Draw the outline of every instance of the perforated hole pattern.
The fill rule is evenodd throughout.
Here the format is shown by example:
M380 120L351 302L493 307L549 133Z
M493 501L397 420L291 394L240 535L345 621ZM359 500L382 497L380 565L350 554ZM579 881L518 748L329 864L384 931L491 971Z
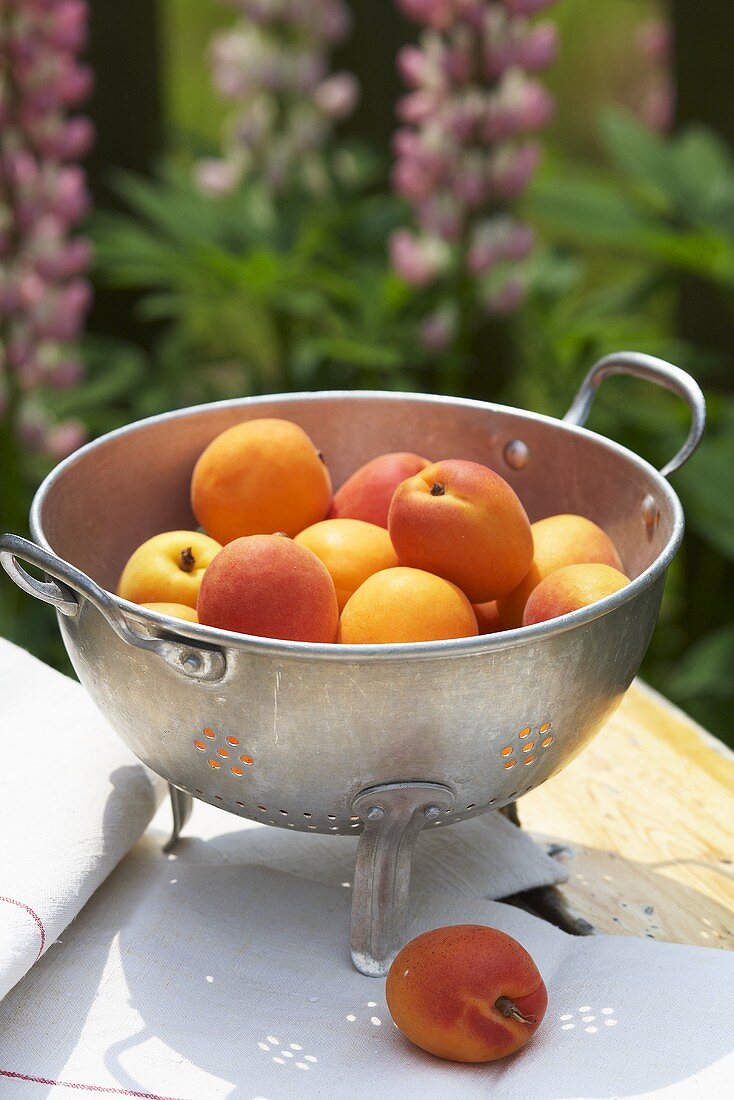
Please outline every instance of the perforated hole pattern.
M210 745L200 737L193 738L193 745L197 752L214 754L206 757L206 762L211 769L238 780L244 777L247 769L253 768L255 763L253 756L244 752L238 756L238 763L230 763L230 748L239 749L241 739L231 734L221 736L211 727L204 727L201 732ZM530 766L538 760L538 751L548 749L554 741L554 735L547 733L551 728L551 722L544 722L538 726L537 733L543 738L538 742L528 739L534 731L530 726L524 727L517 732L518 744L508 743L499 750L503 770L510 770L520 762L525 766ZM315 815L310 811L300 811L297 815L307 820L306 829L316 831L319 827L309 821ZM447 823L454 811L448 808L435 825ZM353 815L350 819L349 829L358 829L362 826L360 819ZM251 812L267 815L269 810L263 805L259 805ZM231 805L247 811L247 803L236 799ZM280 808L276 811L280 818L290 817L288 809ZM326 814L326 821L335 822L338 818L333 814ZM330 823L328 831L339 832L339 826ZM477 803L470 803L465 808L466 813L475 808ZM226 801L221 794L214 794L216 802ZM274 817L265 817L269 824L276 824ZM196 787L193 793L202 796L204 791ZM294 821L287 821L286 825L291 828L297 827ZM491 799L487 804L489 808L496 803L497 799ZM508 798L514 799L519 792L514 790ZM524 791L532 789L533 784L529 784ZM219 746L210 743L220 741ZM222 761L226 762L223 770Z
M526 740L532 735L533 731L529 725L518 731L517 737L519 742L517 746L510 742L500 749L500 754L503 770L509 770L516 766L520 760L524 766L530 766L538 760L538 750L546 749L551 746L555 738L552 734L543 737L539 744L534 739ZM547 734L551 727L551 722L542 722L536 732L541 736ZM520 755L516 756L516 750Z
M248 754L239 755L239 763L229 763L231 750L240 746L240 739L235 735L220 736L212 727L204 727L202 731L203 736L210 742L223 741L220 745L211 744L209 750L214 754L206 759L211 770L222 770L222 760L227 761L228 769L226 773L240 780L245 774L245 770L240 763L251 768L254 764L254 758ZM207 743L198 737L193 739L193 745L198 752L208 752ZM223 797L219 795L214 796L219 801L223 801ZM234 804L244 807L243 803L238 802Z

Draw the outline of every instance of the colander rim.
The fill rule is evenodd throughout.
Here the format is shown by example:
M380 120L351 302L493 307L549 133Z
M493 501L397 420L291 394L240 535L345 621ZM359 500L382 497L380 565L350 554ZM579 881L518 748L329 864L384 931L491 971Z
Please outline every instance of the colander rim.
M622 589L585 608L539 624L473 637L437 641L363 645L286 641L238 633L179 620L142 607L105 590L122 612L165 636L201 643L201 647L243 650L278 659L286 658L375 663L412 659L455 658L504 650L540 641L587 624L614 611L646 590L669 566L681 543L684 531L684 513L677 494L659 471L634 451L590 429L551 416L511 406L469 398L404 391L334 389L251 396L198 404L139 419L109 432L88 443L57 464L42 481L33 498L30 513L31 536L45 549L56 553L44 534L42 519L43 505L55 482L75 464L114 439L130 434L150 424L173 421L206 411L295 401L374 400L452 405L520 417L593 440L594 444L617 454L652 477L672 509L672 529L666 545L651 565Z

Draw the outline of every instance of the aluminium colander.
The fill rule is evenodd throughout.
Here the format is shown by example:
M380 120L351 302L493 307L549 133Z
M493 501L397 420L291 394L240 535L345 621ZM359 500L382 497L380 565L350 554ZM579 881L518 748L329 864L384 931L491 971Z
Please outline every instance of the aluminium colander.
M31 528L36 544L9 534L0 539L0 561L18 586L55 607L66 648L81 681L128 747L171 786L175 838L197 798L241 816L293 830L360 835L354 881L351 938L352 961L365 974L384 974L403 941L412 849L421 828L438 828L514 801L561 769L584 747L616 707L639 667L654 628L667 568L683 537L682 507L665 478L690 456L704 431L705 403L697 383L680 369L647 355L622 353L604 358L590 371L564 421L478 401L400 393L326 392L247 398L186 409L141 421L102 437L61 462L42 484L32 504ZM382 453L401 450L478 461L501 473L519 494L532 520L563 511L583 514L603 527L615 541L632 584L590 607L539 625L488 636L428 643L364 646L286 642L231 633L161 616L113 595L123 564L140 542L161 531L195 526L189 500L190 475L200 453L217 434L236 423L265 415L287 418L302 426L324 453L337 486L361 464ZM660 473L631 451L582 427L602 379L619 372L645 378L675 392L689 404L693 422L684 447ZM22 568L21 560L40 568L48 578L41 581Z

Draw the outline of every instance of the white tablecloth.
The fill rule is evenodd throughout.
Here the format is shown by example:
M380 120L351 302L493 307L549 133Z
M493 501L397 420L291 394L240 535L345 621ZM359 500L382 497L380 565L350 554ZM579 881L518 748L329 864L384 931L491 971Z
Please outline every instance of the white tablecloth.
M611 937L573 938L514 907L484 900L563 878L563 869L503 818L491 815L420 837L413 880L413 932L448 923L483 922L506 929L531 951L550 989L549 1013L530 1047L510 1060L480 1067L445 1064L411 1047L394 1028L386 1011L383 980L366 978L353 970L347 952L354 839L318 837L251 825L199 803L176 853L166 858L159 849L169 822L167 807L121 861L150 818L161 789L120 745L78 687L6 644L0 642L0 688L5 728L2 744L2 852L0 856L0 977L6 988L29 970L0 1005L0 1096L14 1099L104 1094L171 1100L296 1100L300 1097L372 1099L506 1097L515 1100L653 1095L718 1097L725 1094L732 1022L733 956L717 951ZM25 773L35 763L32 787Z

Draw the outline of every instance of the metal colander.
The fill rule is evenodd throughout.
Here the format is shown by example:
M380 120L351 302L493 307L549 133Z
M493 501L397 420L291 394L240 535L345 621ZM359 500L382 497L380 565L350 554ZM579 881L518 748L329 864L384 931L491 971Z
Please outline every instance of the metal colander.
M354 963L363 973L382 974L402 943L413 844L421 828L438 828L511 802L552 776L580 751L616 707L640 665L655 625L666 570L683 537L682 507L665 478L691 455L703 432L706 408L698 385L680 369L648 356L622 352L593 367L564 421L482 402L400 393L330 392L250 398L191 408L138 422L100 438L61 463L42 484L32 504L31 527L36 544L9 534L0 539L1 563L18 585L56 608L63 638L78 676L128 747L171 785L176 837L196 797L244 817L293 830L360 835L354 883L351 944ZM617 546L632 584L596 605L546 623L493 635L431 643L361 646L286 642L241 635L163 617L113 595L122 566L137 545L159 531L193 527L188 485L195 460L214 437L232 424L262 416L280 416L300 424L324 452L336 485L363 463L382 453L400 450L478 461L501 473L519 494L532 520L563 511L583 514L605 528ZM604 376L624 372L658 383L684 397L693 412L687 444L660 474L634 453L581 427ZM42 569L47 579L40 581L21 568L21 559Z

